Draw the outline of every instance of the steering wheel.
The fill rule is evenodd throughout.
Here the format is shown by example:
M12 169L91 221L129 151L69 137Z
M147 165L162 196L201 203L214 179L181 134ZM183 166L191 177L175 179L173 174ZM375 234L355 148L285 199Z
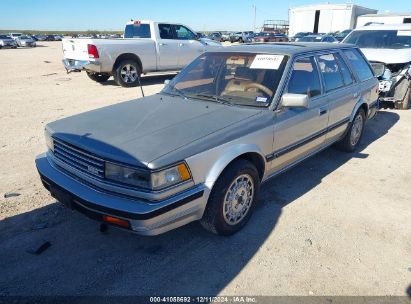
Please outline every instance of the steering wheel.
M253 82L244 86L244 88L246 91L252 88L255 88L265 93L266 94L271 97L273 94L272 90L263 85L258 83Z

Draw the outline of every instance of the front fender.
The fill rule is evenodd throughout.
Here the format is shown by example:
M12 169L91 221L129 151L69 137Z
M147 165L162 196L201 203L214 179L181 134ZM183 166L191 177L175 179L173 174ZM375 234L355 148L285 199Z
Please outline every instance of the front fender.
M215 183L225 168L234 160L242 155L249 153L255 153L259 155L265 163L265 158L263 153L257 145L253 144L237 144L239 145L232 146L223 151L221 155L213 163L213 164L206 174L205 180L205 184L207 188L212 189Z

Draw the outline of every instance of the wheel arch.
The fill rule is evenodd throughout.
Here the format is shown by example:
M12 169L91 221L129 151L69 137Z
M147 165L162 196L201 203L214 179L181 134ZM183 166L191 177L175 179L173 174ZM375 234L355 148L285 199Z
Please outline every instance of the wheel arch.
M266 166L265 158L261 150L257 146L253 145L241 145L232 147L229 151L225 151L223 155L216 161L208 172L205 181L206 186L211 190L217 180L226 169L234 162L239 159L243 159L248 161L252 163L256 168L259 174L260 180L262 180L265 172Z
M123 53L117 57L113 65L112 73L114 73L115 70L120 62L124 60L132 60L137 62L140 68L141 73L143 73L143 67L141 59L136 54L130 53Z
M352 122L356 114L361 107L363 109L365 113L365 117L367 118L368 117L368 113L369 109L368 104L362 99L358 101L353 110L350 117L350 122Z

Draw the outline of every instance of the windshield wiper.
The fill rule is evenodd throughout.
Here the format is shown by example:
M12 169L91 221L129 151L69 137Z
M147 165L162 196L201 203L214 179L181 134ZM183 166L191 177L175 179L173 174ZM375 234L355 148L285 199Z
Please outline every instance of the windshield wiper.
M219 103L224 104L233 105L233 103L227 99L223 98L223 97L211 94L205 94L201 93L199 94L195 94L195 97L203 97L208 99L209 100L215 101Z

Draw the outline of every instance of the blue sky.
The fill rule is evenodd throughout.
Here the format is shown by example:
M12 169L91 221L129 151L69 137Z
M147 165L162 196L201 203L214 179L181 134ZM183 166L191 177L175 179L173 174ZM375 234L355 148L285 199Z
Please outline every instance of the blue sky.
M257 9L256 25L260 27L265 19L287 19L289 7L309 4L326 3L325 1L301 0L285 0L281 1L265 0L119 0L115 1L95 0L0 0L0 29L68 30L122 30L125 23L132 18L136 20L147 19L161 21L181 22L198 31L215 30L252 30L254 11L253 4ZM353 3L371 8L377 9L381 12L389 11L394 12L403 11L411 11L411 0L380 1L362 0ZM342 3L345 1L326 1L330 3Z

